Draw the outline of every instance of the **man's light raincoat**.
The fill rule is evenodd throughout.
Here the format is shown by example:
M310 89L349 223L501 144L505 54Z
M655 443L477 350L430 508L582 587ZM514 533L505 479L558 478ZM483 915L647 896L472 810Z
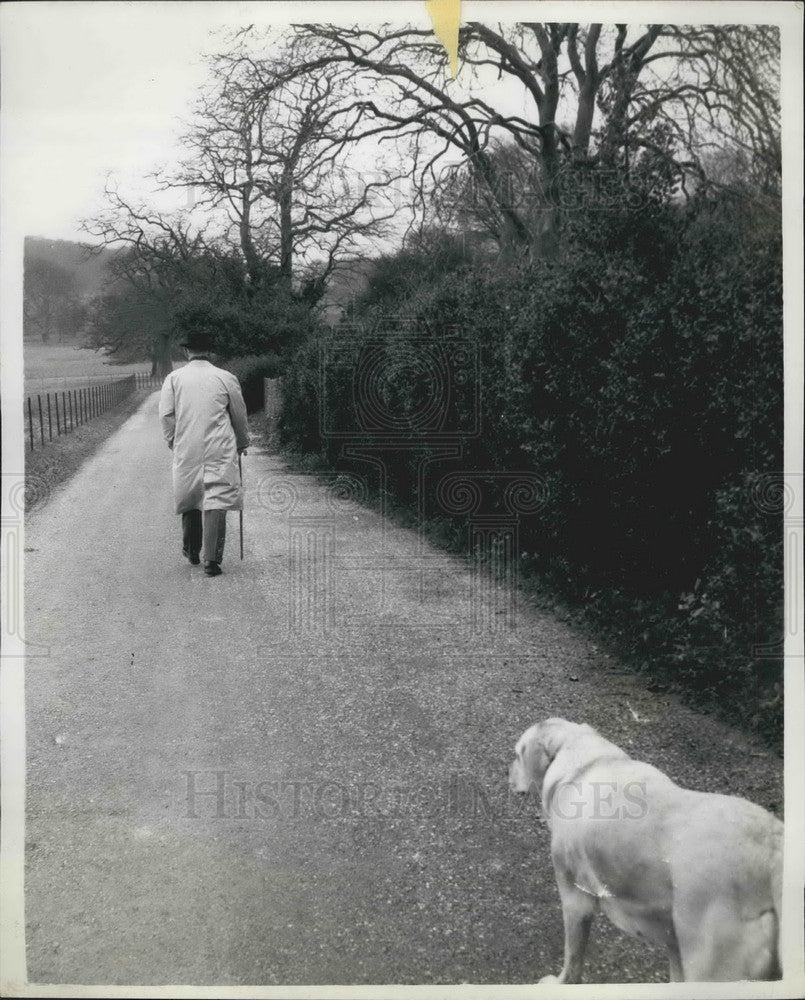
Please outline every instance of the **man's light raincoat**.
M159 412L164 436L173 451L173 479L176 514L191 510L239 509L243 506L237 454L249 444L246 408L237 377L203 359L195 359L167 376L162 387Z

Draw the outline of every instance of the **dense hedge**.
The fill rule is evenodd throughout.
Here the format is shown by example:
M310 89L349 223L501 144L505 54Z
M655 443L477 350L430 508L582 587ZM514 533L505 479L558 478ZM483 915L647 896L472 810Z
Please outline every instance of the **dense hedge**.
M323 346L311 341L297 353L285 374L285 410L280 429L287 444L339 462L341 439L322 435L322 429L369 430L361 405L354 358L373 358L385 371L376 388L387 411L411 416L410 441L429 438L416 421L433 389L434 367L412 356L411 329L400 329L400 313L415 319L420 352L439 351L448 370L462 339L476 344L480 359L480 403L467 386L451 385L451 421L468 428L479 404L482 433L464 438L461 462L433 464L426 485L425 507L432 516L440 512L434 485L443 473L463 468L534 472L541 480L544 506L521 524L522 565L552 580L567 598L587 604L646 668L729 703L731 713L773 731L780 725L780 657L755 651L782 636L782 524L756 500L758 478L782 470L782 325L781 244L776 227L757 227L749 203L723 198L682 206L649 201L634 210L578 213L568 221L559 255L524 266L473 266L448 243L444 268L434 267L434 245L423 251L420 283L414 282L411 252L379 261L360 314L363 326L335 329ZM417 451L389 448L383 456L392 490L405 501L415 501ZM397 263L404 280L394 282Z
M239 380L248 412L254 412L262 408L264 404L264 390L263 379L268 378L277 378L281 372L281 358L275 354L238 356L224 363L224 367L236 375Z

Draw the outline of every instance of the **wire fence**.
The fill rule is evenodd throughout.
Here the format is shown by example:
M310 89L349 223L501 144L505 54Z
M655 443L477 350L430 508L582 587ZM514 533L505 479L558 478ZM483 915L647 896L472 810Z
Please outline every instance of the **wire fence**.
M69 433L116 406L138 389L157 385L161 381L147 373L134 373L116 380L94 385L50 392L27 395L24 404L24 417L27 433L27 444L30 451L43 448L56 438Z
M25 394L35 397L36 393L46 394L64 390L71 390L75 388L85 388L119 380L132 374L136 374L138 388L142 385L157 384L157 379L151 377L147 371L133 371L124 369L114 374L107 372L100 374L86 374L78 375L74 374L57 376L29 376L26 372L25 379Z

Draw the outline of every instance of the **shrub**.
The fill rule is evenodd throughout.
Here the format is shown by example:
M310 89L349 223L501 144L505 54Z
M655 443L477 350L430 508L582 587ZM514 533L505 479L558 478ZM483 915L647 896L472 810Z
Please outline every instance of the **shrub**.
M748 202L702 198L686 207L650 198L639 211L577 212L567 223L557 256L521 266L469 268L463 253L446 254L443 268L434 268L430 254L412 247L382 261L358 311L366 325L333 330L331 343L371 341L390 376L385 385L386 405L411 414L429 391L427 366L417 369L405 355L405 338L377 318L406 310L420 336L447 350L455 339L472 339L479 348L482 376L480 435L464 435L460 462L430 465L425 497L415 495L418 449L391 447L380 456L396 495L438 515L434 484L443 470L480 469L534 472L542 478L547 501L536 515L520 519L520 544L570 599L584 602L592 592L601 618L638 662L666 674L695 694L719 698L733 716L778 733L780 721L780 658L767 650L781 632L782 534L780 519L758 510L751 491L758 475L782 470L782 300L780 235L771 227L756 228ZM326 395L320 393L317 347L311 341L289 361L282 430L285 441L341 462L339 440L321 437L320 420L356 432L354 364L330 367ZM473 396L454 389L456 408L473 406Z
M225 368L237 376L239 380L248 412L253 412L262 408L264 404L264 392L263 379L280 377L281 371L281 360L277 354L262 354L232 358L224 364Z

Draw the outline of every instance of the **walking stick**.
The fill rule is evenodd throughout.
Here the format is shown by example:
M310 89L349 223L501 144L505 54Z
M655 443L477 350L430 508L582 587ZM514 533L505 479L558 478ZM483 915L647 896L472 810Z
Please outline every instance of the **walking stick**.
M238 453L239 470L241 485L242 496L241 497L241 507L239 511L240 548L240 559L243 560L243 504L244 500L243 495L243 481L242 468L241 455Z

